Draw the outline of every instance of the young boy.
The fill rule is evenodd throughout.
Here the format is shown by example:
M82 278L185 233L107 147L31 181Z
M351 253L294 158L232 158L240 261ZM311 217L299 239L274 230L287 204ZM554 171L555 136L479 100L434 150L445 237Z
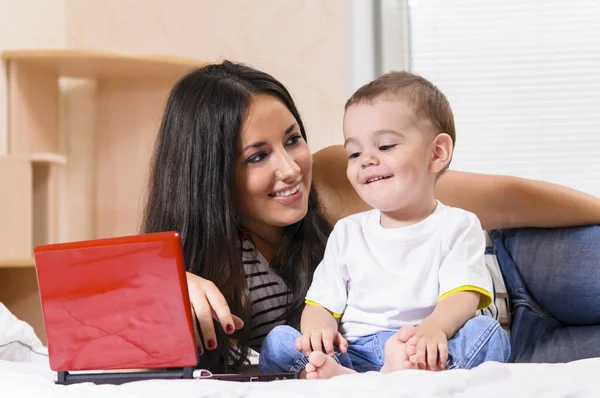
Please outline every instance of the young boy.
M350 216L338 222L329 238L324 258L316 270L301 321L301 333L288 326L277 326L266 338L261 349L260 364L264 372L294 371L302 378L326 378L349 372L379 371L387 373L408 368L439 370L450 368L471 368L485 361L508 361L510 350L508 338L498 323L492 317L476 316L477 310L492 304L492 280L484 261L485 238L479 221L473 213L441 204L434 196L434 185L451 161L455 138L453 115L446 97L430 81L406 72L391 72L360 88L347 102L343 125L345 145L348 156L347 176L356 191L374 210Z

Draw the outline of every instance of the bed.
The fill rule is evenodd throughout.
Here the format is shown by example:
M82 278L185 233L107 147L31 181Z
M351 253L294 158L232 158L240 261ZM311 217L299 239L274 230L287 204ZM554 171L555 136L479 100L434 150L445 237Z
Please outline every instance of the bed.
M51 371L47 355L47 349L36 336L30 325L18 319L0 303L0 397L34 397L38 398L63 397L175 397L179 398L192 397L292 397L343 396L347 398L376 396L383 397L511 397L542 397L546 398L563 397L600 397L600 358L582 360L565 364L504 364L489 362L471 370L453 370L437 373L414 370L402 371L387 375L374 372L341 376L328 380L291 380L262 383L245 383L208 380L155 380L134 382L118 386L87 383L66 386L55 384L56 373Z
M579 361L566 364L510 364L486 363L472 370L453 370L437 373L412 370L386 375L373 372L362 374L340 376L329 380L293 380L262 383L245 383L205 380L161 380L143 381L116 386L108 385L96 385L89 383L67 386L53 384L54 373L41 364L21 362L0 361L0 396L5 397L146 397L255 397L265 398L272 397L310 397L323 396L368 397L372 396L389 397L542 397L548 398L561 397L600 397L600 358Z

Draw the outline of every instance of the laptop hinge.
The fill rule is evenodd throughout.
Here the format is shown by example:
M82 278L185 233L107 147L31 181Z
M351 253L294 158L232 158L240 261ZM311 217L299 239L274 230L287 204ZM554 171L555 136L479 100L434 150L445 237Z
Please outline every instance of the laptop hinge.
M108 373L70 373L67 371L61 371L57 372L57 379L56 384L60 384L67 385L86 382L91 382L95 384L112 384L117 385L135 381L159 379L192 379L194 367L186 367L174 369L138 372L115 372L111 371Z

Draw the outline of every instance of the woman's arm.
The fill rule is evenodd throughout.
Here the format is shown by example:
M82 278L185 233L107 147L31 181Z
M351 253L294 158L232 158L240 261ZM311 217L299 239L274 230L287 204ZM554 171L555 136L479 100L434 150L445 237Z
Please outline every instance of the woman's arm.
M436 186L436 196L443 203L473 212L479 217L484 229L524 227L556 227L600 224L600 198L595 197L566 187L546 182L515 177L448 171L445 175L441 176Z
M435 195L440 201L448 205L474 212L480 220L484 229L519 227L552 227L600 224L600 198L555 184L514 177L447 171L437 182ZM320 197L323 214L332 224L344 216L371 209L356 193L347 179L346 174L347 155L342 145L337 145L322 149L313 155L313 180Z
M353 214L371 209L371 207L360 198L352 186L347 178L346 173L347 162L348 158L344 147L339 145L324 148L313 155L313 183L319 196L321 210L324 217L333 225L340 219Z

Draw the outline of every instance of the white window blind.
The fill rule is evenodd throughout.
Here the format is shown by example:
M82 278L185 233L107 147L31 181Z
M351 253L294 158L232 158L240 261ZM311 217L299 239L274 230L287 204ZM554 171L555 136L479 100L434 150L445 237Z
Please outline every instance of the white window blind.
M409 0L410 46L410 70L430 80L446 94L453 108L457 130L457 145L451 169L475 172L512 175L554 182L600 196L600 1L590 0L563 1L551 0Z

